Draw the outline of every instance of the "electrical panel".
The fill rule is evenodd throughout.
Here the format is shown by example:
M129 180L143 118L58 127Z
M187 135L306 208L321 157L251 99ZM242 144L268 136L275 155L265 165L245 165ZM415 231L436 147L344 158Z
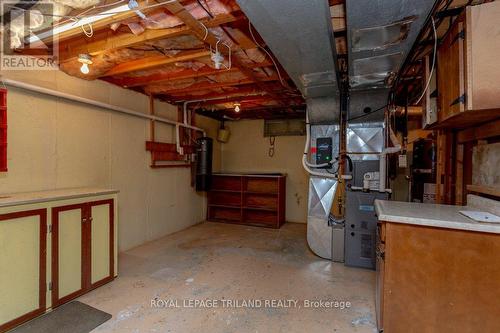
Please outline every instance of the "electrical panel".
M320 164L329 163L332 161L333 148L332 147L333 143L331 137L320 137L316 139L316 164ZM323 168L327 168L329 167L325 167Z

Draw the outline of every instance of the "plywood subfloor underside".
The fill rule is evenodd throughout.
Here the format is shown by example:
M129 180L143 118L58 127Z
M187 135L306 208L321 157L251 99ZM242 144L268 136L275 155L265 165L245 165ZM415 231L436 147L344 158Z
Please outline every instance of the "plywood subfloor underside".
M306 241L306 224L286 224L279 230L214 223L203 223L123 253L120 257L120 277L110 284L80 298L85 303L112 314L113 318L92 332L304 332L376 332L374 306L375 272L347 267L320 259L309 251ZM195 309L189 308L151 308L151 300L155 298L174 299L181 301L187 299L292 299L299 300L298 304L307 299L339 300L350 301L353 305L348 309L262 308L258 309L232 308Z

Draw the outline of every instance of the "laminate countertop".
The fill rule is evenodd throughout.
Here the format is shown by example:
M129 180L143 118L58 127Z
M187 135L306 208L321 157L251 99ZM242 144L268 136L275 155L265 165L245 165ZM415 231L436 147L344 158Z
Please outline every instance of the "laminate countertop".
M68 189L63 189L32 192L26 192L7 194L0 194L0 207L5 207L44 202L78 198L119 193L119 190L98 188L70 188Z
M404 202L380 200L375 200L375 210L380 221L426 226L452 229L500 234L500 223L484 222L478 222L461 214L459 211L476 211L480 210L484 211L483 207L477 206L461 206ZM495 211L488 210L493 214Z

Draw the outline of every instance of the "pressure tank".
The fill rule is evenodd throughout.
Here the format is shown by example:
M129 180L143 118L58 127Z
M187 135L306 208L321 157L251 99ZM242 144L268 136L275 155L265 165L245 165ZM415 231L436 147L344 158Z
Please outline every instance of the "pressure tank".
M208 137L204 137L197 139L196 158L196 191L207 191L211 189L212 169L212 162L213 140Z

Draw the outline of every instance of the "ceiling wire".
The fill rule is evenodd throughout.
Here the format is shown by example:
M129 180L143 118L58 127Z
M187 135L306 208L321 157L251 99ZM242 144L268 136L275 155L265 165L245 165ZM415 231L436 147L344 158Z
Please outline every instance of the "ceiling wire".
M265 52L272 61L275 67L280 81L283 86L286 87L282 78L280 70L276 62L269 52L261 45L258 43L253 33L253 29L250 21L248 21L248 25L250 34L253 40L257 46Z
M416 104L420 103L420 102L425 95L427 91L431 81L435 66L437 49L437 45L438 41L437 32L434 19L435 18L431 17L431 21L433 30L434 38L434 45L433 58L432 65L427 82L423 91L421 95L417 101L416 100Z

